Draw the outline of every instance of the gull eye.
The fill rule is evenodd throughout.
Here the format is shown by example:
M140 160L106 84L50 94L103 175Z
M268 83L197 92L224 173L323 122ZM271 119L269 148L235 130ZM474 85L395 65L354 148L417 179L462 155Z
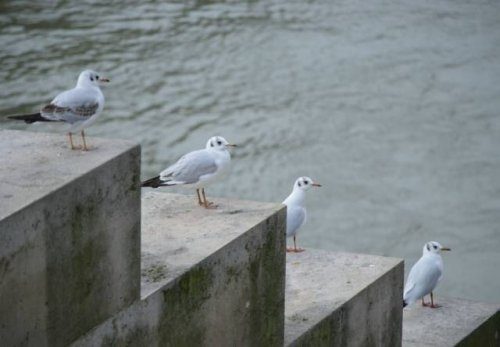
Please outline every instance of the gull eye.
M99 80L99 76L97 74L95 78L97 79L95 80Z
M439 248L435 245L432 247L435 249Z
M218 145L222 145L222 141L218 140L217 143Z
M305 181L304 184L307 185L308 185L308 181Z

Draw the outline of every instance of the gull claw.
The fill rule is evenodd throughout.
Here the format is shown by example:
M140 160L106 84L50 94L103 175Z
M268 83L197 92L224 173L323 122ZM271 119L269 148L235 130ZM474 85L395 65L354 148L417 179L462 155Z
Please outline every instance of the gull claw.
M306 250L302 248L298 248L288 247L286 248L286 252L297 253L299 253L304 251Z
M207 201L206 205L205 206L206 209L217 209L218 207L219 206L215 204L215 203Z

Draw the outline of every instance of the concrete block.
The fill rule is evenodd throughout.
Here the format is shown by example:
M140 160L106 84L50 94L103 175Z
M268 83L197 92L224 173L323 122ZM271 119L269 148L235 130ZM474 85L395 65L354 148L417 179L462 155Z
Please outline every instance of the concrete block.
M0 339L3 346L63 346L128 305L140 298L140 149L137 145L121 141L111 141L92 138L93 151L85 152L69 150L64 135L1 130L0 135Z
M403 347L423 347L470 346L493 347L500 346L500 304L489 304L460 299L437 296L436 301L440 307L436 309L426 308L417 303L404 309L403 328Z
M286 270L285 335L285 346L401 346L402 322L402 299L404 268L402 260L377 256L342 253L334 253L318 250L308 249L302 253L292 253L287 255Z
M220 208L213 210L208 210L198 207L196 197L156 192L146 192L143 197L142 234L142 300L102 324L74 343L73 346L282 346L284 325L285 231L286 213L283 205L213 198Z

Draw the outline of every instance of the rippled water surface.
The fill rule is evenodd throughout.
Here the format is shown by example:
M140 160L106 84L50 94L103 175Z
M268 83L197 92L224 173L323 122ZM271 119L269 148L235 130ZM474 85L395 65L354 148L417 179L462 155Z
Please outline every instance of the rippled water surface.
M105 89L106 105L101 119L88 130L89 136L115 137L141 142L143 151L143 177L153 175L187 151L203 147L209 136L219 134L242 146L234 152L234 167L226 182L207 189L210 196L226 196L267 201L283 201L298 175L309 175L325 186L308 194L309 221L298 238L302 246L404 257L409 265L420 255L424 241L437 240L454 250L445 256L445 277L437 293L500 302L500 2L433 1L299 1L285 0L241 2L185 1L167 3L148 1L14 1L0 1L0 115L35 110L58 92L73 86L80 71L88 66L113 79ZM61 124L28 126L1 119L1 128L65 132Z

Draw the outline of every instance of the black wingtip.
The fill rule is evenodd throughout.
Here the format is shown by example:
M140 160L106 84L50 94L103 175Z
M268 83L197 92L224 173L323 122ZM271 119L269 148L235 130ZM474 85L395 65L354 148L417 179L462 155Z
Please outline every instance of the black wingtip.
M403 301L403 308L404 308L408 305L406 301L404 299Z
M162 185L162 181L160 180L160 176L156 176L141 183L141 187L146 187L157 188Z
M12 115L7 117L7 118L15 120L22 120L26 123L29 124L42 121L46 121L44 122L51 121L47 119L42 117L40 113L38 111L38 113L19 115Z

